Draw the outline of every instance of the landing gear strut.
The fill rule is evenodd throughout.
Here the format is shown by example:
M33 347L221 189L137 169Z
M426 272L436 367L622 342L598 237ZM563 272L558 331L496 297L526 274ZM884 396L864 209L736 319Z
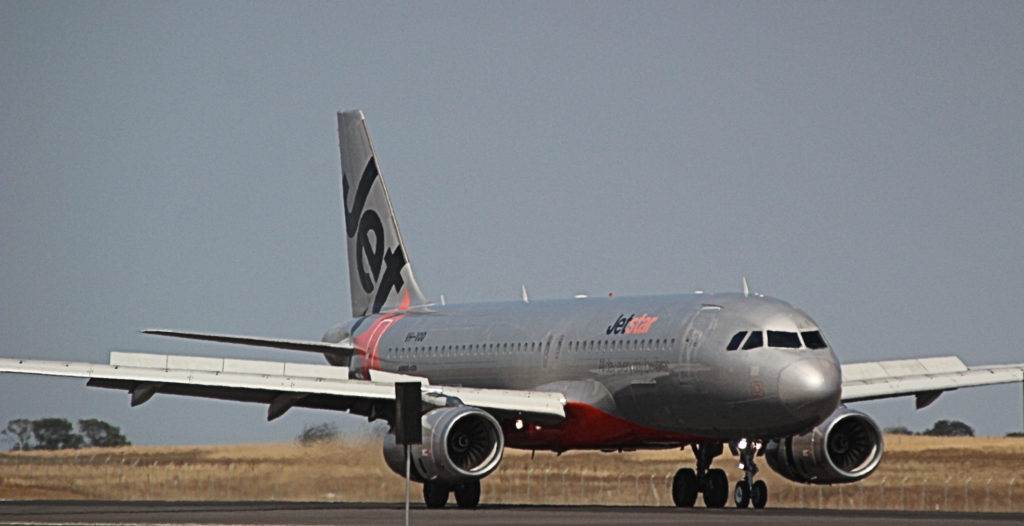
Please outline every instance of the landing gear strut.
M672 494L674 503L678 507L693 507L696 501L697 492L702 493L705 506L712 508L722 508L728 498L728 480L724 471L720 469L710 469L711 461L723 452L722 443L691 444L692 449L697 459L697 469L684 468L677 471L673 481Z
M763 480L753 481L759 470L754 459L760 450L762 445L760 441L750 441L742 439L734 446L740 457L739 467L744 470L744 478L736 483L734 493L734 502L738 508L745 508L752 503L755 509L765 508L767 500L767 487Z

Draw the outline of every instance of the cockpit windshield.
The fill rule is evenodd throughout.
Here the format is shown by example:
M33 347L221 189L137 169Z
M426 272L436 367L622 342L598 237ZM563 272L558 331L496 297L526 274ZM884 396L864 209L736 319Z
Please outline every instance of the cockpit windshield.
M767 331L769 347L786 348L801 348L801 342L798 334L794 332L774 331Z
M808 331L800 333L806 346L811 349L821 349L827 347L827 344L819 331Z
M763 339L762 332L758 331L753 331L747 339L746 343L742 346L743 350L748 350L760 347L763 345Z
M765 333L767 333L767 347L772 348L797 349L803 348L814 349L822 349L828 346L820 332L816 330L812 331L797 332L777 331L767 330L769 331L741 331L734 334L727 345L726 350L731 351L740 349L745 350L760 348L765 346Z

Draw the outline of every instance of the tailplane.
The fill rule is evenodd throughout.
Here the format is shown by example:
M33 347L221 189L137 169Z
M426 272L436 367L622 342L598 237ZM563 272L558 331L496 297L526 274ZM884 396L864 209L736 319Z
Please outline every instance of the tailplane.
M427 301L416 281L398 229L397 223L366 127L363 112L357 110L338 114L339 139L342 171L342 197L346 230L351 297L353 316L358 317L395 310L426 305Z

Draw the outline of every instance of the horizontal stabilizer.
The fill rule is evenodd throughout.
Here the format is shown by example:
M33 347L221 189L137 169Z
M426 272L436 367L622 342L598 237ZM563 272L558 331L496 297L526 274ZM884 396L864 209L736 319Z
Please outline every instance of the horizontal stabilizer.
M275 339L247 336L212 333L203 333L158 329L149 329L140 331L144 334L205 341L280 349L322 353L330 353L340 357L349 357L355 352L355 348L351 341L344 341L338 344L323 342L299 340Z

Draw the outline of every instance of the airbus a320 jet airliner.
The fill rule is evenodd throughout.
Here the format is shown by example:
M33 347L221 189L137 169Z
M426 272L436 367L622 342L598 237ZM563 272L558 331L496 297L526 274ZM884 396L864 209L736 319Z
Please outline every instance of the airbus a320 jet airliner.
M109 365L0 358L0 371L89 378L89 386L128 390L134 407L160 392L268 404L268 419L279 417L293 406L346 411L395 424L395 382L421 381L423 443L412 448L412 478L421 483L427 507L443 507L452 492L459 507L478 506L481 480L498 467L505 447L563 452L571 449L630 450L642 448L693 448L697 466L678 469L671 489L676 506L693 507L699 494L707 507L724 507L731 491L725 471L709 467L726 446L740 458L743 471L732 492L737 507L764 507L769 495L764 481L756 479L758 456L789 480L813 484L849 483L865 478L879 465L883 451L882 433L870 417L843 405L853 401L913 395L920 409L945 391L968 386L1022 381L1024 364L968 367L955 356L841 365L820 328L807 314L785 302L744 291L736 294L579 298L505 303L435 305L422 293L409 262L361 111L338 114L342 176L341 180L353 318L330 329L319 342L149 329L146 334L322 353L331 365L323 365L112 352ZM396 473L405 474L404 450L390 433L383 444L385 460Z

